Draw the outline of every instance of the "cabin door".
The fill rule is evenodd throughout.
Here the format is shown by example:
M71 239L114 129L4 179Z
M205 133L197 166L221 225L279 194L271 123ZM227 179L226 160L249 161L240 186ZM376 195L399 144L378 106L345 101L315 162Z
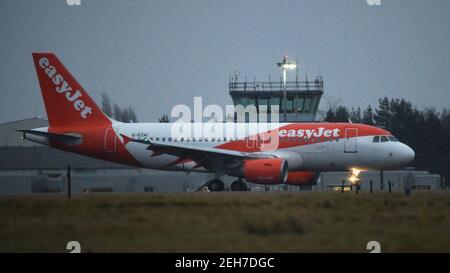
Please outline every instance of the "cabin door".
M357 144L358 128L346 128L345 133L344 152L347 153L356 153L357 151Z

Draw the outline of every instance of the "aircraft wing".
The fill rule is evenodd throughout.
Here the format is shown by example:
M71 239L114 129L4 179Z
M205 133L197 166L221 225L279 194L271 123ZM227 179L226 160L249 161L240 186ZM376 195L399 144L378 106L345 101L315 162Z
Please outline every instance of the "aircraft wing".
M130 141L144 144L148 145L148 150L151 150L158 154L168 154L176 156L184 156L187 154L197 154L213 156L221 156L239 158L246 159L250 159L261 158L261 155L252 153L246 153L237 151L221 149L216 148L212 147L201 147L187 144L167 143L157 142L145 140L139 140L131 139Z
M193 160L196 164L193 169L201 167L214 171L220 171L240 163L246 159L271 158L277 157L270 154L256 153L248 153L211 147L201 147L187 144L154 142L147 140L142 140L130 139L130 141L148 145L147 149L153 151L152 157L163 154L167 154L177 156L177 160L167 166L175 165L184 161L185 160Z

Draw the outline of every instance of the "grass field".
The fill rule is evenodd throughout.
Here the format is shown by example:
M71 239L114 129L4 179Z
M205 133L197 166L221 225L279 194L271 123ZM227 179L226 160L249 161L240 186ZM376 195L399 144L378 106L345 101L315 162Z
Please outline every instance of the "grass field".
M450 192L413 193L409 198L399 194L337 193L332 192L320 193L198 193L103 194L90 194L76 195L70 200L58 195L0 196L0 252L66 252L66 243L73 240L80 241L83 252L367 252L366 245L368 241L376 240L380 242L382 252L450 252Z

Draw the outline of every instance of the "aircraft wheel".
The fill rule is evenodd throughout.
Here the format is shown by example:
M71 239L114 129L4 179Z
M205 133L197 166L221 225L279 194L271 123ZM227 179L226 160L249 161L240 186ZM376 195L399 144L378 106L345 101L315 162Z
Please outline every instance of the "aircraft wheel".
M223 191L225 187L223 181L222 181L218 179L215 179L208 182L207 186L210 191Z
M231 185L231 190L234 191L247 191L248 187L247 189L247 184L241 180L238 180L234 181Z

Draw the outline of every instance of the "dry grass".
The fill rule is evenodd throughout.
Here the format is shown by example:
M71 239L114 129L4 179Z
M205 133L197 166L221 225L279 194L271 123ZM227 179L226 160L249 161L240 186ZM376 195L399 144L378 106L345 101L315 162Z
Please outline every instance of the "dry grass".
M67 241L76 240L81 243L83 252L260 252L366 252L367 241L376 240L381 243L383 252L450 252L450 192L415 193L409 198L396 194L327 193L162 193L140 194L104 194L78 195L69 200L57 195L11 196L0 197L0 252L64 252Z

